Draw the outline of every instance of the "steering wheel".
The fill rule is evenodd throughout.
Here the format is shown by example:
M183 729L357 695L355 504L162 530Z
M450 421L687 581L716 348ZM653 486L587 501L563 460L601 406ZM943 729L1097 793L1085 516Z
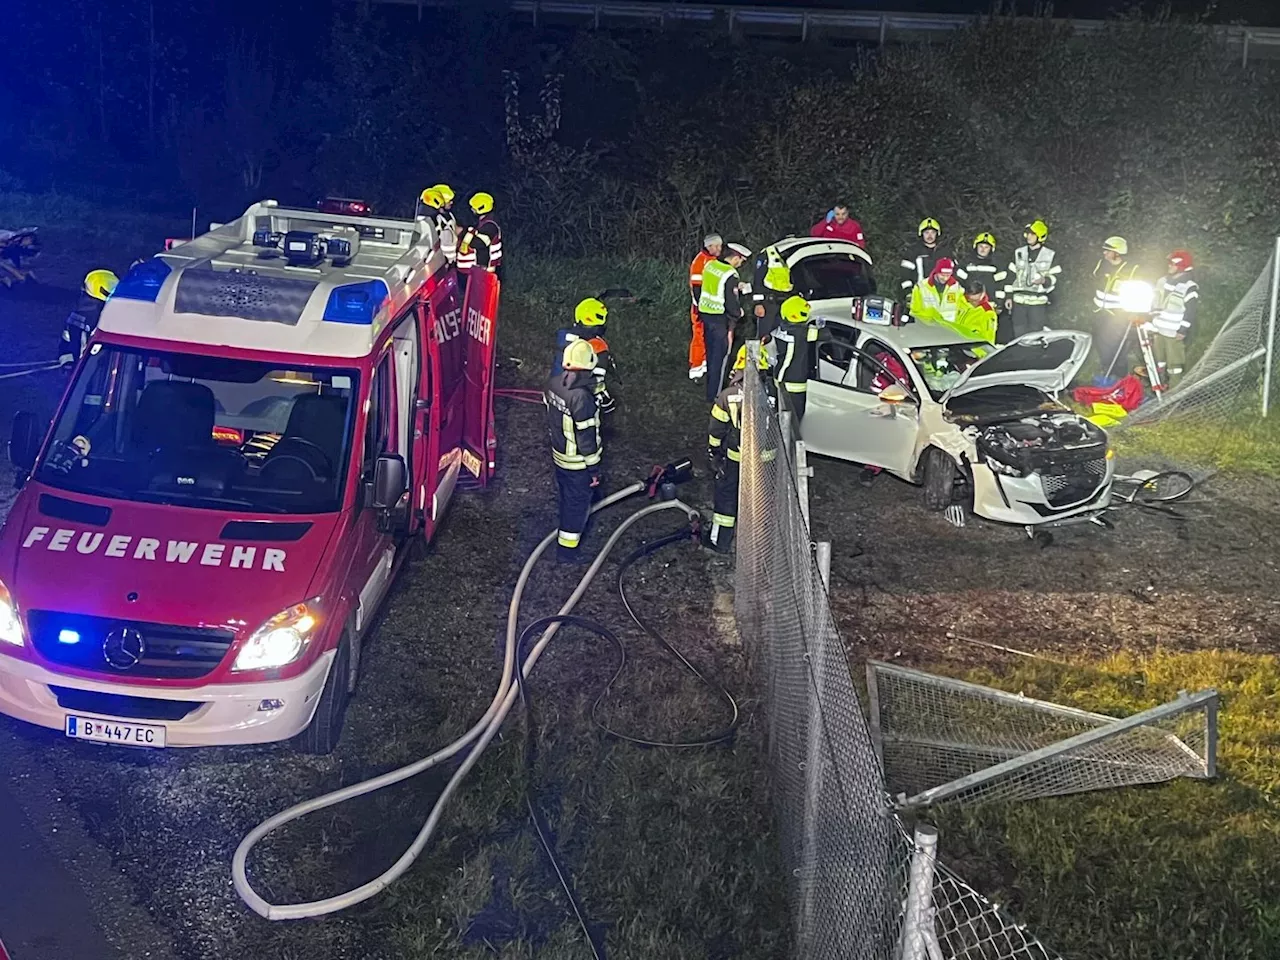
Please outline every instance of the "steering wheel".
M322 475L328 476L332 474L333 465L325 451L312 441L299 437L283 437L268 454L262 468L264 472L270 469L275 464L287 461L295 461L305 466L315 482L319 482ZM319 471L312 459L301 455L305 451L301 449L296 453L288 452L291 445L297 446L313 453L321 467ZM282 447L284 452L277 453Z

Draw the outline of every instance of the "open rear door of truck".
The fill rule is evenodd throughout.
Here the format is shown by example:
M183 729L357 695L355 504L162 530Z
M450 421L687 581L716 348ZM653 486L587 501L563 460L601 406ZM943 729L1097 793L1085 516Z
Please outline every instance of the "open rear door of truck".
M474 269L468 278L464 304L464 312L467 336L465 417L462 435L462 468L460 483L467 487L485 488L491 479L496 465L496 440L493 405L496 327L501 282L492 274Z

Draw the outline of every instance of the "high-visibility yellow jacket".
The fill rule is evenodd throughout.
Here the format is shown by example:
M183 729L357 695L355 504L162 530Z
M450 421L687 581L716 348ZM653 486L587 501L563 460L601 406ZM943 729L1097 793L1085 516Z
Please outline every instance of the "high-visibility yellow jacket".
M985 296L976 306L966 298L962 297L955 319L951 325L962 336L970 340L987 342L994 345L996 338L998 320L996 311Z
M963 287L953 280L940 290L930 279L915 283L912 292L909 314L918 321L927 321L953 323L960 308L960 303L965 300Z

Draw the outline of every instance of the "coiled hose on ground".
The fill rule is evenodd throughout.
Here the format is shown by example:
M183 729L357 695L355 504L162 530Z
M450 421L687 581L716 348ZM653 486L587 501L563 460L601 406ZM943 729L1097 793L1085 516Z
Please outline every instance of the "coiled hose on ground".
M447 804L500 729L520 693L515 678L519 636L518 622L520 603L532 569L557 535L552 531L537 545L522 568L509 606L502 676L494 698L479 721L461 737L432 755L370 779L294 805L263 822L246 835L233 855L232 876L236 892L254 912L269 920L287 920L321 916L340 911L372 898L402 876L420 855L439 824ZM411 845L386 871L354 889L320 900L290 904L273 904L257 893L247 877L247 860L250 852L262 839L280 827L308 815L409 779L464 752L466 756L448 781ZM569 616L577 605L622 535L641 519L664 510L680 509L692 520L698 517L697 510L677 499L647 505L622 521L583 575L572 594L559 611L559 617ZM520 665L521 675L527 677L562 623L553 617ZM594 513L651 488L651 483L638 482L604 499L592 509Z

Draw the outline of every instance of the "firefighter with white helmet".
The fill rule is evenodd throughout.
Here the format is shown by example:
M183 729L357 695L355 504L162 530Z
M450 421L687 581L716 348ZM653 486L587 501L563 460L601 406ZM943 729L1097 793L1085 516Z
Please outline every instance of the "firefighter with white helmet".
M742 281L737 269L753 255L749 249L738 243L729 243L717 259L708 261L703 268L698 313L703 325L707 364L706 393L708 402L714 402L724 382L726 361L730 344L730 331L744 316L740 293Z
M1183 375L1186 358L1186 342L1193 333L1199 305L1199 287L1194 275L1194 266L1191 251L1177 248L1167 258L1167 273L1156 283L1154 309L1150 322L1154 336L1153 345L1160 383L1166 388L1174 386Z
M1008 268L1008 276L1003 299L1008 318L1006 331L999 339L1006 342L1033 331L1048 328L1048 314L1051 295L1056 287L1061 271L1054 251L1045 245L1050 229L1043 219L1035 219L1024 227L1024 245L1017 249Z
M60 339L58 361L63 367L74 363L83 353L93 332L96 328L103 306L119 283L118 277L110 270L96 269L87 274L83 282L80 300L75 310L66 318Z
M785 397L798 421L803 418L806 406L808 380L814 363L813 354L819 335L818 327L811 321L811 304L800 295L793 295L781 304L780 311L782 322L772 335L777 357L775 375L780 398Z
M588 342L576 339L564 348L561 358L561 372L552 375L544 391L549 436L556 480L559 516L556 553L562 562L577 563L586 562L580 547L588 521L593 500L599 488L603 446L598 405L594 391L594 370L598 361Z

